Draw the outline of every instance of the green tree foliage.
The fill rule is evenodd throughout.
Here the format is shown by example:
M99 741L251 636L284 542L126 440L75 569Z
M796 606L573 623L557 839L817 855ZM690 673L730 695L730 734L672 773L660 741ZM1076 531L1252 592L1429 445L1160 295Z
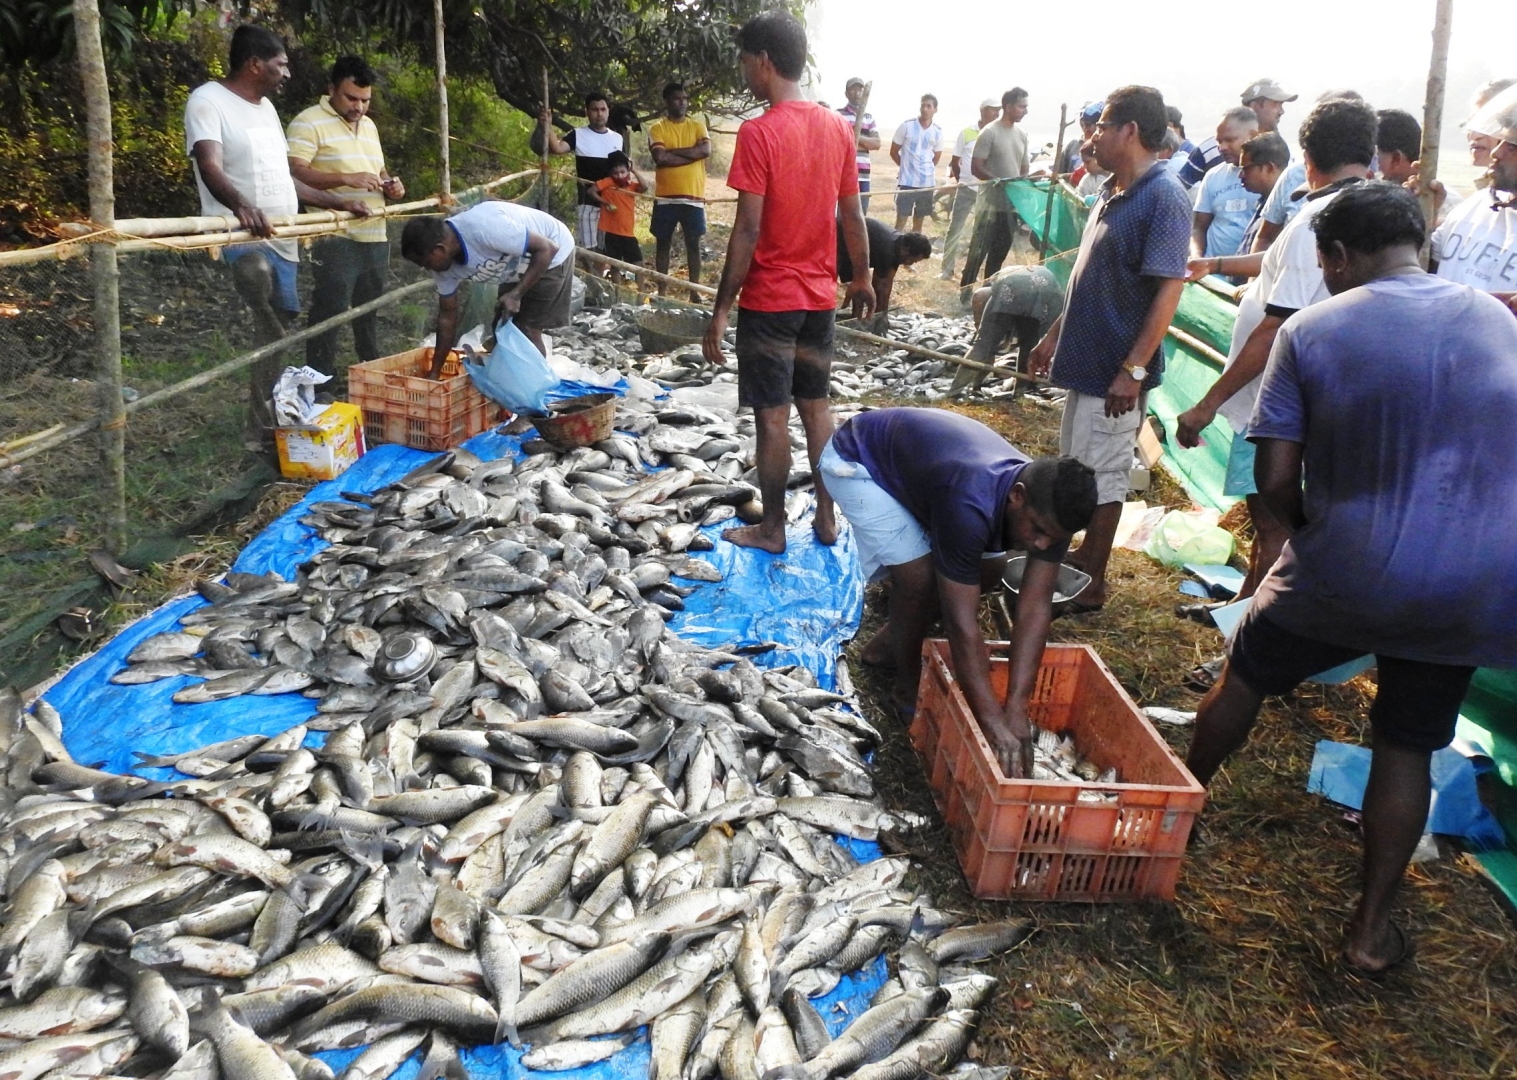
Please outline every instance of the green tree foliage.
M74 55L72 0L0 0L0 53L11 71L24 64L45 64ZM100 6L104 44L108 53L118 56L129 53L143 31L173 21L178 14L191 6L188 0L101 0Z
M715 111L732 111L745 98L732 38L734 30L755 13L780 5L800 16L807 0L656 0L444 0L448 72L487 76L501 100L534 115L542 102L543 70L547 69L551 99L565 111L576 112L585 93L598 89L647 113L656 112L662 86L671 79L686 81L698 106ZM424 62L432 56L434 30L432 5L401 0L283 0L280 10L298 26L338 34L379 32Z

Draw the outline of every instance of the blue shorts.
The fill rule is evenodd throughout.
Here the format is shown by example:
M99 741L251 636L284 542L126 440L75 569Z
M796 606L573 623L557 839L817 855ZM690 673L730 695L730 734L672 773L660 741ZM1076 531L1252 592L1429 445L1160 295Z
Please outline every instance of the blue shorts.
M222 252L223 260L230 266L241 258L254 257L263 259L270 268L273 279L273 294L271 298L272 305L286 312L300 312L301 305L297 290L298 263L284 258L262 243L227 245Z
M1254 472L1256 453L1255 445L1243 434L1234 432L1227 464L1223 488L1223 495L1239 497L1257 494Z
M883 568L910 562L931 552L931 542L917 519L897 500L876 483L863 465L842 459L830 439L817 462L827 491L853 529L863 576L869 581Z
M656 240L666 241L672 238L677 226L682 226L686 238L704 235L707 230L705 207L690 203L656 203L652 212L650 231Z

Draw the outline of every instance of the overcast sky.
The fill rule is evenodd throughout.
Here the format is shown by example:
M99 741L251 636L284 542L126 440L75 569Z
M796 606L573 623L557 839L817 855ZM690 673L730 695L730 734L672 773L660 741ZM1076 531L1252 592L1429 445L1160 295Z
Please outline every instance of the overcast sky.
M1054 140L1062 101L1072 112L1116 86L1133 83L1157 86L1184 114L1189 135L1207 132L1253 79L1274 77L1302 99L1288 107L1282 126L1292 141L1312 98L1332 87L1353 87L1377 108L1402 107L1422 119L1435 0L1317 0L1305 6L1087 0L1077 3L1013 4L984 0L816 0L807 19L818 79L815 96L835 106L843 103L843 82L853 74L874 82L870 107L887 140L897 123L915 115L920 94L931 91L941 100L940 121L948 133L973 120L980 100L1019 84L1030 92L1029 132L1035 145ZM1517 3L1512 0L1455 0L1445 135L1456 136L1473 90L1492 77L1517 75Z

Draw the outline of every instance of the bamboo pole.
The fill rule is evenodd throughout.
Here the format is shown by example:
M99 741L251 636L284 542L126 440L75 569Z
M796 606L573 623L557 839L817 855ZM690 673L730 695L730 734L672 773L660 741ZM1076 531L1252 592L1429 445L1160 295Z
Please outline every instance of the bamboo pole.
M446 57L443 0L434 0L436 76L439 110L440 156L440 197L444 205L452 205L449 130L449 111L446 75Z
M1046 381L1008 368L1002 368L906 342L896 340L839 324L835 326L835 334L964 367L1039 385L1046 385ZM629 272L640 278L670 284L709 296L715 296L717 288L662 274L638 265L624 262L587 249L579 249L578 254L590 262ZM660 303L690 307L709 312L707 308L697 304L683 302L671 297L660 298Z
M1187 348L1198 353L1211 362L1225 367L1227 363L1227 357L1203 341L1186 332L1170 325L1167 329L1167 333Z
M103 544L111 554L120 554L126 548L126 508L124 450L126 418L123 394L117 250L111 243L95 245L91 251L98 418L105 522ZM101 37L101 18L97 0L75 0L73 8L76 47L87 112L89 195L91 219L109 229L114 221L112 118L108 82Z
M1049 188L1046 203L1042 235L1039 246L1039 261L1045 260L1050 246L1050 230L1052 213L1059 184L1059 178L1056 172L1050 178ZM1067 103L1061 103L1060 113L1059 132L1055 147L1055 165L1063 149L1064 139L1068 124L1067 117Z
M0 251L0 267L26 265L47 261L62 261L83 253L86 246L105 241L104 232L144 237L118 243L118 250L123 252L220 245L257 239L241 229L235 218L211 216L158 219L123 219L111 230L103 230L92 224L71 223L63 228L79 231L77 236L45 247ZM338 231L359 218L344 211L317 211L295 215L272 215L276 236L306 236ZM458 193L456 197L467 197L487 192L512 181L536 175L537 169L529 169L508 174ZM383 213L392 216L416 210L441 208L443 204L438 197L384 207ZM186 243L198 236L206 237L203 244Z
M435 288L433 280L422 280L402 287L317 324L302 329L172 385L145 395L125 405L125 413L131 413L156 405L243 369L264 358L276 354L411 295ZM0 452L0 466L9 467L86 436L101 426L97 419L73 425L32 443L16 453Z
M1433 44L1425 98L1422 141L1418 165L1418 196L1430 235L1436 216L1434 186L1437 174L1446 88L1448 57L1452 18L1452 0L1437 0L1434 26L1432 34Z
M872 89L872 80L864 84L859 106L856 108L853 129L854 142L856 150L869 100Z
M551 118L549 126L544 128L542 139L542 148L540 158L540 209L546 213L551 213L551 182L549 144L551 133ZM543 99L543 108L551 113L549 74L545 64L542 69Z

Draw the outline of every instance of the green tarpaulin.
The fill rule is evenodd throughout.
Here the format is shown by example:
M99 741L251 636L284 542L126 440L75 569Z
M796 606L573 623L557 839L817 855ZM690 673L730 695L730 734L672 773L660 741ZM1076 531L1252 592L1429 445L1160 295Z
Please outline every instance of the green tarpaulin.
M1232 434L1226 421L1215 422L1202 432L1206 446L1191 450L1180 449L1174 439L1175 418L1202 397L1221 372L1219 359L1171 334L1165 340L1166 367L1163 384L1149 396L1148 411L1160 421L1166 436L1164 463L1198 503L1223 510L1237 500L1221 495ZM1494 760L1499 777L1509 789L1517 789L1517 671L1478 670L1462 710L1457 733L1479 746ZM1048 181L1016 180L1006 185L1007 198L1041 245L1045 227L1051 239L1046 262L1062 282L1067 280L1087 217L1085 202L1066 184L1059 184L1050 203ZM1201 285L1186 285L1173 326L1223 358L1228 353L1237 305ZM1505 850L1479 856L1482 866L1513 903L1517 903L1517 854ZM1507 790L1498 814L1517 845L1517 791Z

